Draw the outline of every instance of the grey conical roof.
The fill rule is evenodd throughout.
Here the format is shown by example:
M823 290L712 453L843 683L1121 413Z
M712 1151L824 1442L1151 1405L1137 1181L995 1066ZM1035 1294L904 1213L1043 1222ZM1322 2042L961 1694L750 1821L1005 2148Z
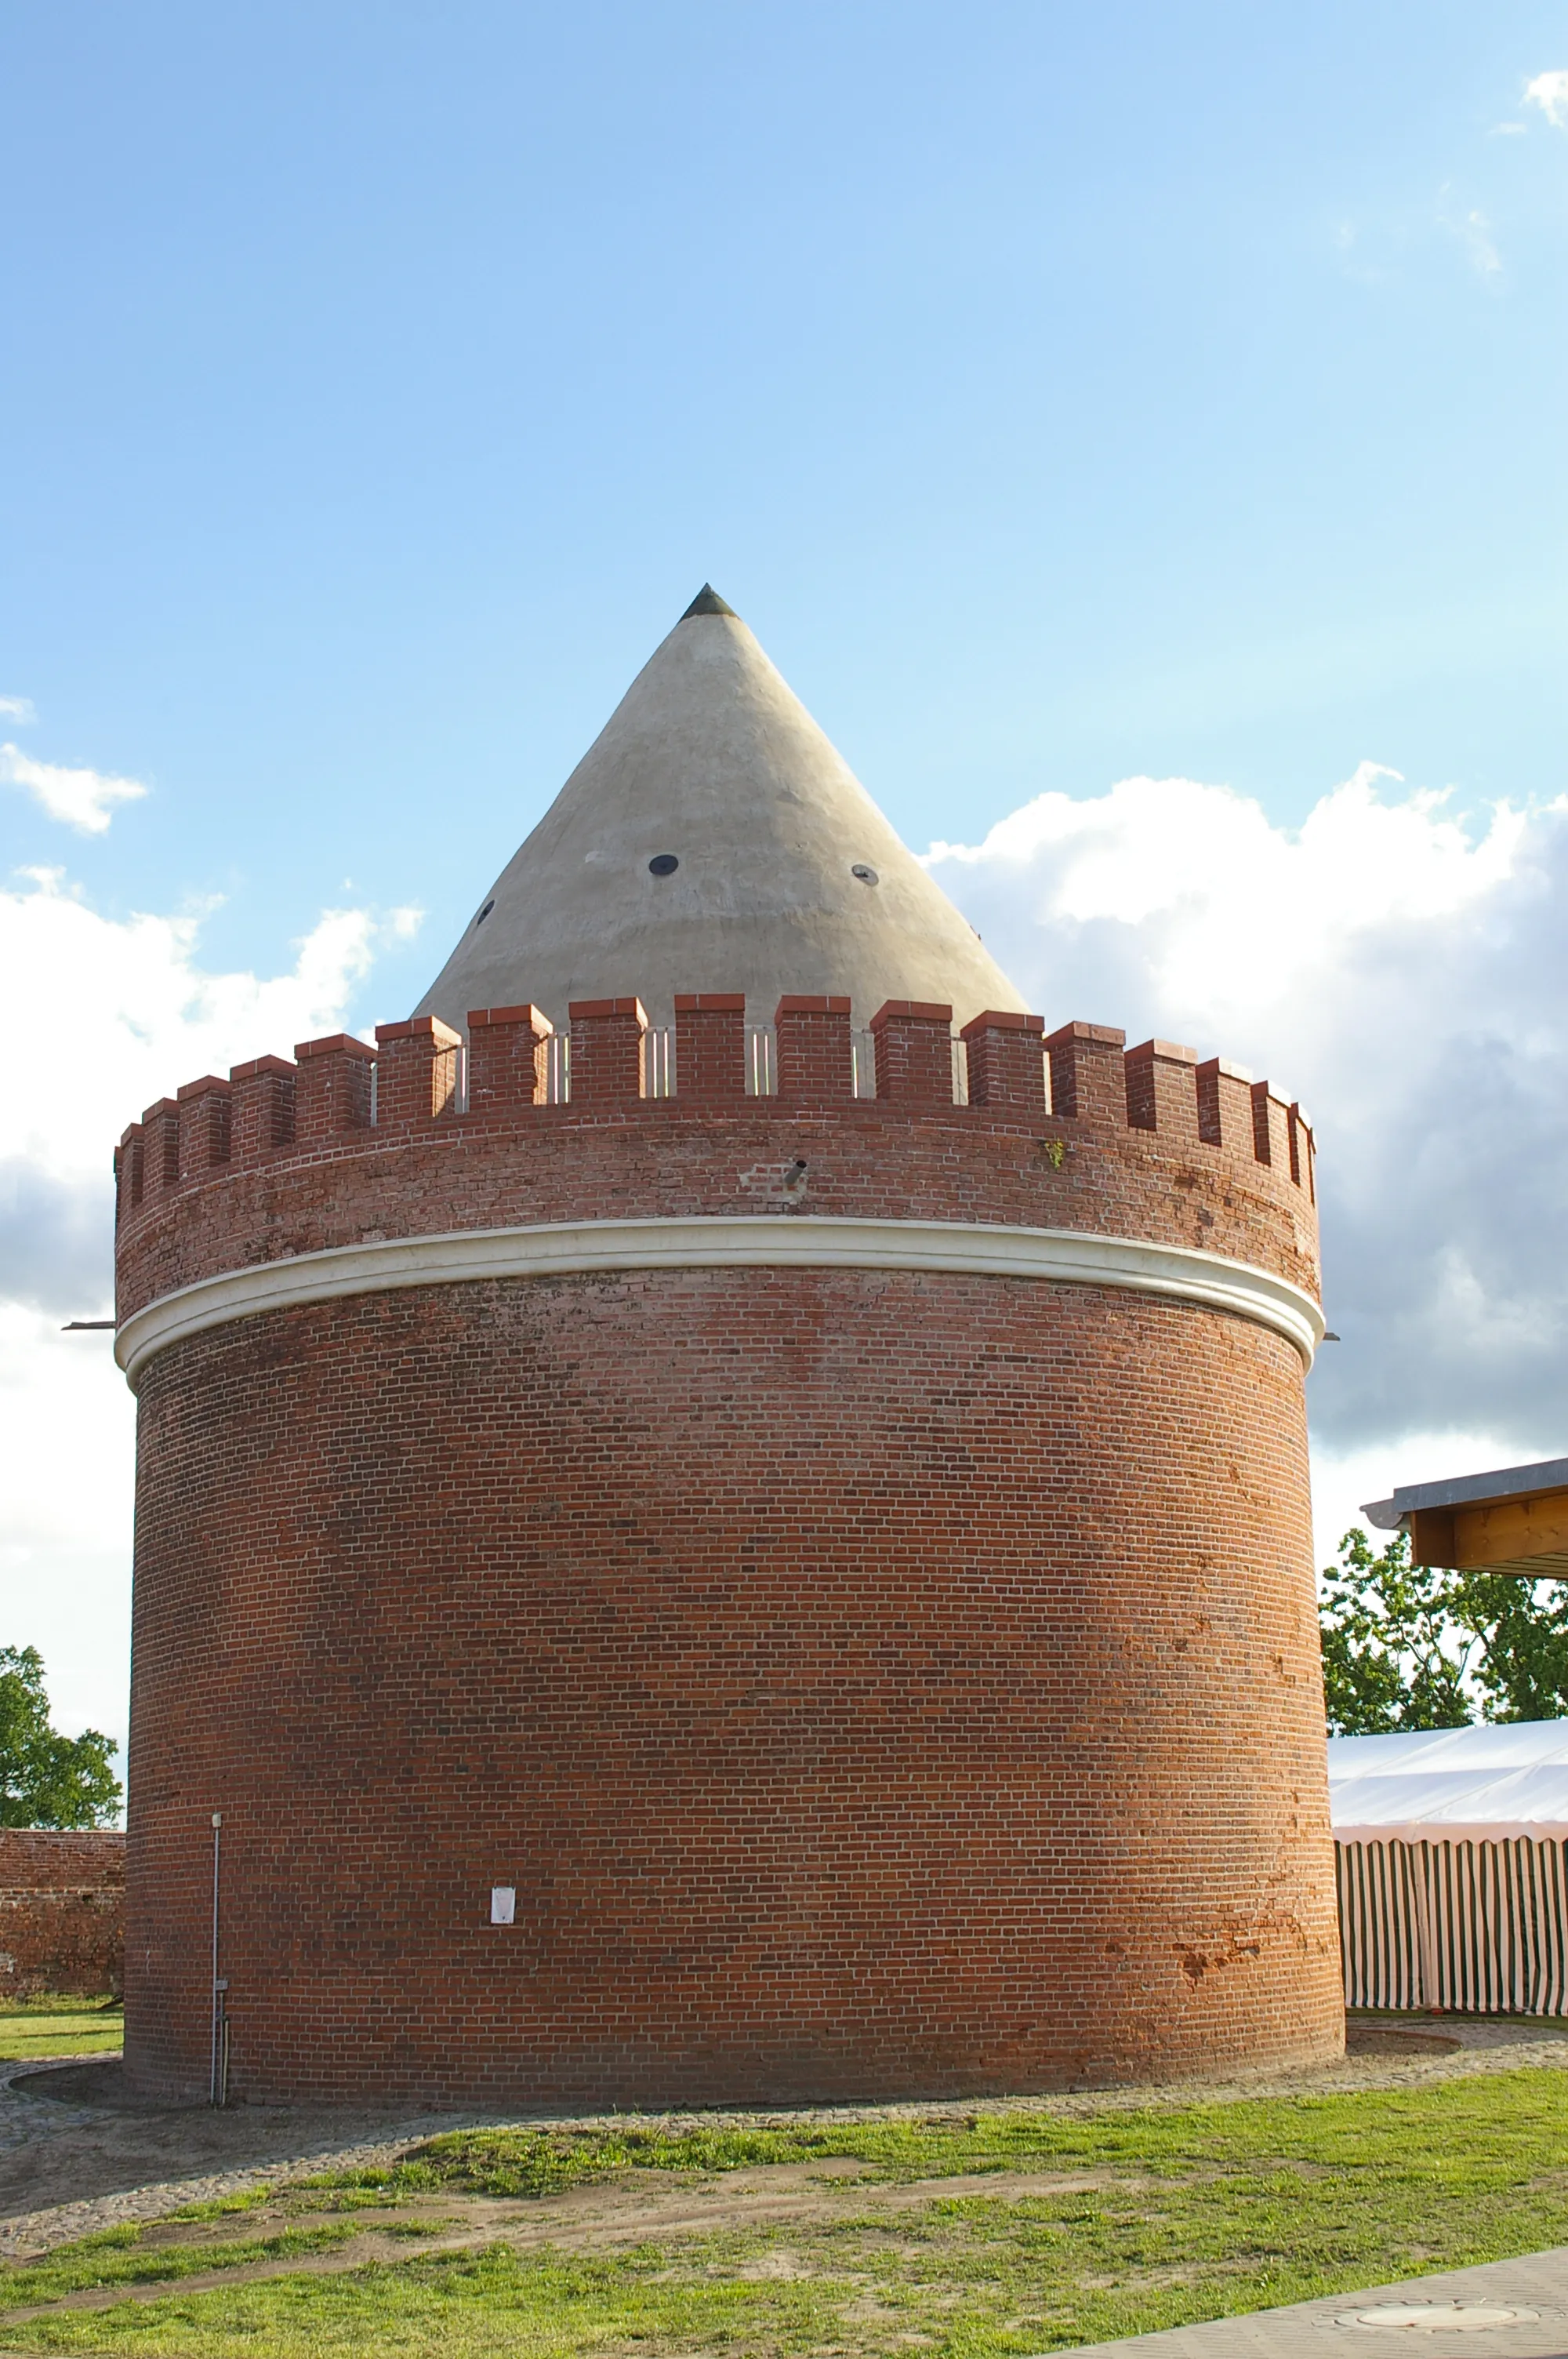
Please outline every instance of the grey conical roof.
M572 999L638 995L654 1023L670 1022L676 992L745 992L752 1021L769 1021L783 993L849 995L860 1026L890 997L951 1003L958 1024L987 1007L1019 1010L1026 1005L968 926L910 853L734 612L707 586L636 679L546 814L489 891L418 1009L465 1028L469 1010L532 1001L560 1027Z

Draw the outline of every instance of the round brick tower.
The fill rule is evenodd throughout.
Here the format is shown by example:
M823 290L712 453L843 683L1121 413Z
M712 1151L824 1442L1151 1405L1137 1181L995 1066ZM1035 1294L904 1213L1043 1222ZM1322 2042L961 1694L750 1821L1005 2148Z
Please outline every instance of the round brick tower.
M383 2095L533 2107L968 2094L1287 2065L1337 2052L1343 2027L1309 1524L1303 1379L1319 1334L1312 1138L1300 1110L1218 1060L1082 1022L1044 1032L826 745L723 604L707 593L667 642L470 929L430 996L452 1012L510 877L525 919L485 955L493 989L462 1029L439 1013L258 1059L161 1101L124 1135L119 1154L119 1357L140 1399L126 1977L127 2070L144 2093L208 2094L216 2011L225 2017L230 2093L259 2100ZM610 900L599 929L579 871L598 862ZM217 1953L212 1962L214 1813L222 1814Z

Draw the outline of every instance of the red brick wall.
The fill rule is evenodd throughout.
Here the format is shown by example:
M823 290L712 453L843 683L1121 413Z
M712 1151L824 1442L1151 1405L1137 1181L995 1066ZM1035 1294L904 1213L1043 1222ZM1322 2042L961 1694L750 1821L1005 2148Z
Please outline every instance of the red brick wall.
M119 1991L123 1982L125 1867L125 1837L120 1832L0 1829L0 1994L15 1998L49 1993L96 1995Z
M1265 1329L1185 1304L1023 1280L850 1271L696 1271L418 1289L258 1316L159 1353L142 1380L133 1747L129 2061L139 2087L199 2094L207 2082L210 1811L224 1811L225 1934L236 2093L257 2098L375 2093L528 2103L764 2100L1062 2086L1330 2055L1342 2027L1298 1355ZM517 1924L488 1925L494 1884L517 1887Z
M207 2085L211 1812L224 1813L223 1945L236 2093L484 2098L520 2104L733 2101L1018 2089L1167 2076L1335 2053L1342 2026L1299 1355L1245 1319L1124 1291L931 1273L762 1268L438 1286L264 1314L164 1349L142 1373L132 1739L128 2069L146 2092L200 2095ZM572 1012L578 1103L534 1105L535 1011L491 1010L482 1050L523 1085L476 1091L477 1115L435 1089L392 1091L372 1127L367 1049L343 1039L235 1070L227 1125L210 1081L131 1127L121 1151L121 1313L215 1272L361 1240L561 1219L792 1212L1057 1226L1208 1248L1316 1288L1311 1138L1296 1110L1192 1051L1160 1044L1141 1061L1106 1027L1065 1026L1049 1041L1059 1114L1016 1040L980 1044L973 1106L948 1104L934 1051L910 1100L911 1043L879 1044L890 1095L849 1101L846 1035L812 1047L781 1023L779 1061L816 1095L702 1103L734 1076L686 1049L687 1099L640 1099L637 1046L581 1028L640 1022L632 1001ZM493 1885L516 1886L517 1923L488 1924ZM740 1010L709 1015L730 1063Z

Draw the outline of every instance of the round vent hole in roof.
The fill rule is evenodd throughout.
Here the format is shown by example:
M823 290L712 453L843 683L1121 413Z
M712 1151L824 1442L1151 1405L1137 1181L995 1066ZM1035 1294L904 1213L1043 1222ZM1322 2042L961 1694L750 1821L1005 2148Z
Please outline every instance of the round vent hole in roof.
M866 885L874 886L880 882L876 869L866 863L852 864L850 874L857 879Z
M664 853L653 857L648 864L649 873L657 877L664 877L674 874L679 866L678 857L671 853Z
M474 922L475 926L482 924L493 909L495 903L493 897L486 903L478 914Z

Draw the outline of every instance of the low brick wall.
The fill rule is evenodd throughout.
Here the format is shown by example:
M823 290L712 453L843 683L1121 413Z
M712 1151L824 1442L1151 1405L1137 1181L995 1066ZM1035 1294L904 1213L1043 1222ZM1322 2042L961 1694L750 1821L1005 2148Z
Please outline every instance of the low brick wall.
M118 1993L123 1985L125 1858L123 1832L0 1829L0 1997L25 1997L46 1993L81 1994Z

